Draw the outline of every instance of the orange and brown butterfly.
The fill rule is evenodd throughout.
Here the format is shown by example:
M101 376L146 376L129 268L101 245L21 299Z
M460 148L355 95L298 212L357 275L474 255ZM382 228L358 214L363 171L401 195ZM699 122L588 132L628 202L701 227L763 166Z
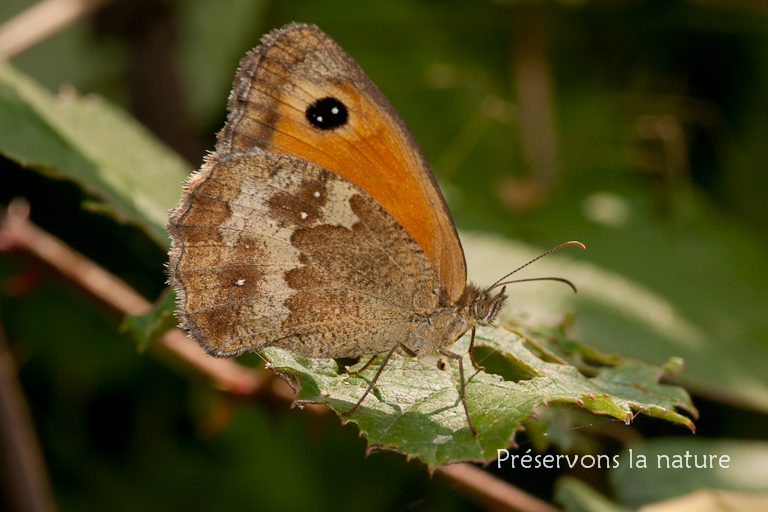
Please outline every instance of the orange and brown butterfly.
M170 215L168 228L172 241L168 277L178 296L177 318L208 353L221 358L265 347L280 347L308 357L335 358L369 355L387 354L376 375L350 413L358 409L395 351L420 358L436 352L459 361L460 395L471 432L477 435L465 403L463 357L446 349L472 328L493 323L506 299L503 279L484 290L468 284L464 253L446 203L418 143L390 103L341 46L314 25L292 24L264 36L261 45L242 58L229 101L229 119L218 137L216 149L187 181L180 204Z

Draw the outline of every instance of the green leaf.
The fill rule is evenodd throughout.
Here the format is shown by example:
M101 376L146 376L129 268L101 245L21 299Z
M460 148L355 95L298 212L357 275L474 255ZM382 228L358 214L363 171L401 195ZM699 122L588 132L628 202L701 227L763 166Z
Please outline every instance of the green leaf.
M470 433L459 396L459 369L451 364L451 371L445 371L425 362L394 355L358 412L343 419L356 423L369 442L369 449L393 449L422 460L431 467L464 460L487 462L497 456L497 450L507 448L521 428L522 421L535 415L536 408L557 402L576 404L598 414L605 414L629 423L636 412L661 418L693 428L692 422L674 409L678 408L696 413L685 390L657 383L663 371L636 361L622 360L612 367L590 367L590 378L574 366L560 362L548 362L536 355L537 348L523 337L503 327L479 329L475 345L493 350L514 367L524 368L531 378L517 381L505 380L505 376L484 372L468 372L466 384L467 402L474 425L480 435L477 439ZM260 351L276 373L298 388L297 403L324 403L339 414L350 410L362 395L378 368L374 365L359 375L348 375L334 360L306 358L281 349L268 348ZM466 335L452 348L458 353L467 353L469 339ZM563 329L550 329L561 334L541 342L566 344ZM470 358L464 357L464 368L471 368Z
M132 335L136 341L140 352L143 352L151 342L155 341L167 331L175 327L178 323L173 314L175 308L176 296L171 288L166 288L151 311L143 315L127 316L123 321L120 327L121 332L126 332Z
M574 334L598 349L640 359L658 365L667 364L671 355L685 359L686 370L675 377L675 382L692 391L726 403L734 403L764 411L768 410L768 373L764 369L768 350L768 324L762 305L768 303L768 288L759 284L766 281L764 238L750 235L711 213L696 222L706 225L672 237L660 227L644 228L640 239L633 229L611 231L599 240L574 223L563 229L561 236L575 236L587 245L586 252L565 250L537 262L535 269L520 277L553 276L567 277L578 286L578 295L564 293L554 282L515 284L507 309L543 323L550 323L564 311L575 311L579 317L573 328ZM502 273L499 269L514 268L513 263L524 262L537 255L537 251L522 243L487 234L461 233L470 276L474 282L493 283Z
M163 247L169 244L164 228L168 209L176 205L183 180L191 169L176 154L167 149L132 118L107 102L95 96L78 97L71 91L54 96L31 79L5 63L0 62L0 154L25 166L31 166L55 178L72 180L105 202L119 219L141 226Z

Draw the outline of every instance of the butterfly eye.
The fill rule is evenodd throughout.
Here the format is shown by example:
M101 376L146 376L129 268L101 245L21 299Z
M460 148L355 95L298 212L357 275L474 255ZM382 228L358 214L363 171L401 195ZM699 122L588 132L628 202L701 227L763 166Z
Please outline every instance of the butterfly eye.
M479 299L475 302L474 309L474 315L477 320L482 320L486 318L489 312L489 306L488 302L484 299Z
M348 120L348 113L347 109L343 103L337 99L332 97L327 97L318 100L311 104L307 109L305 113L307 119L311 125L322 130L331 130L342 126L346 124Z

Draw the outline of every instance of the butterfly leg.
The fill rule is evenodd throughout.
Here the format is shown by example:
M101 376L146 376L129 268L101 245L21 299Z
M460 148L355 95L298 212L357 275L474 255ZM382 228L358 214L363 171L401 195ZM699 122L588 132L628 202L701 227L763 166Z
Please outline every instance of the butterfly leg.
M377 381L386 365L393 354L400 345L399 343L394 345L387 354L374 377L370 383L362 396L352 409L341 414L344 416L352 414L358 409ZM371 363L377 356L376 354L364 367L364 368L353 373L358 373L369 366Z
M479 371L484 371L486 367L480 366L476 363L473 353L473 349L475 338L475 327L472 327L471 340L469 347L469 350L468 350L471 362L474 368Z
M439 348L438 351L441 354L451 358L457 360L459 365L460 378L461 382L460 397L465 410L468 425L472 433L475 437L479 436L473 425L469 413L465 396L465 384L463 364L463 357L444 348Z
M364 366L357 370L351 370L349 366L345 366L346 373L350 375L356 375L361 373L364 371L375 361L379 354L374 354L370 359Z

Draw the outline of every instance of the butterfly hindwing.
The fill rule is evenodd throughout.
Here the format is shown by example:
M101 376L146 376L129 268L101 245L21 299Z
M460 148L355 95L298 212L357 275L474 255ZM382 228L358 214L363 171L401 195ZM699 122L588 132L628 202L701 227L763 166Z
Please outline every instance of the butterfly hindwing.
M438 279L423 251L403 228L361 188L342 177L304 160L257 151L210 158L201 171L189 179L184 200L172 215L169 228L173 241L170 266L171 280L179 297L178 315L183 325L213 355L232 355L266 346L280 346L311 357L343 357L389 350L394 340L407 340L412 312L434 310L438 295Z

